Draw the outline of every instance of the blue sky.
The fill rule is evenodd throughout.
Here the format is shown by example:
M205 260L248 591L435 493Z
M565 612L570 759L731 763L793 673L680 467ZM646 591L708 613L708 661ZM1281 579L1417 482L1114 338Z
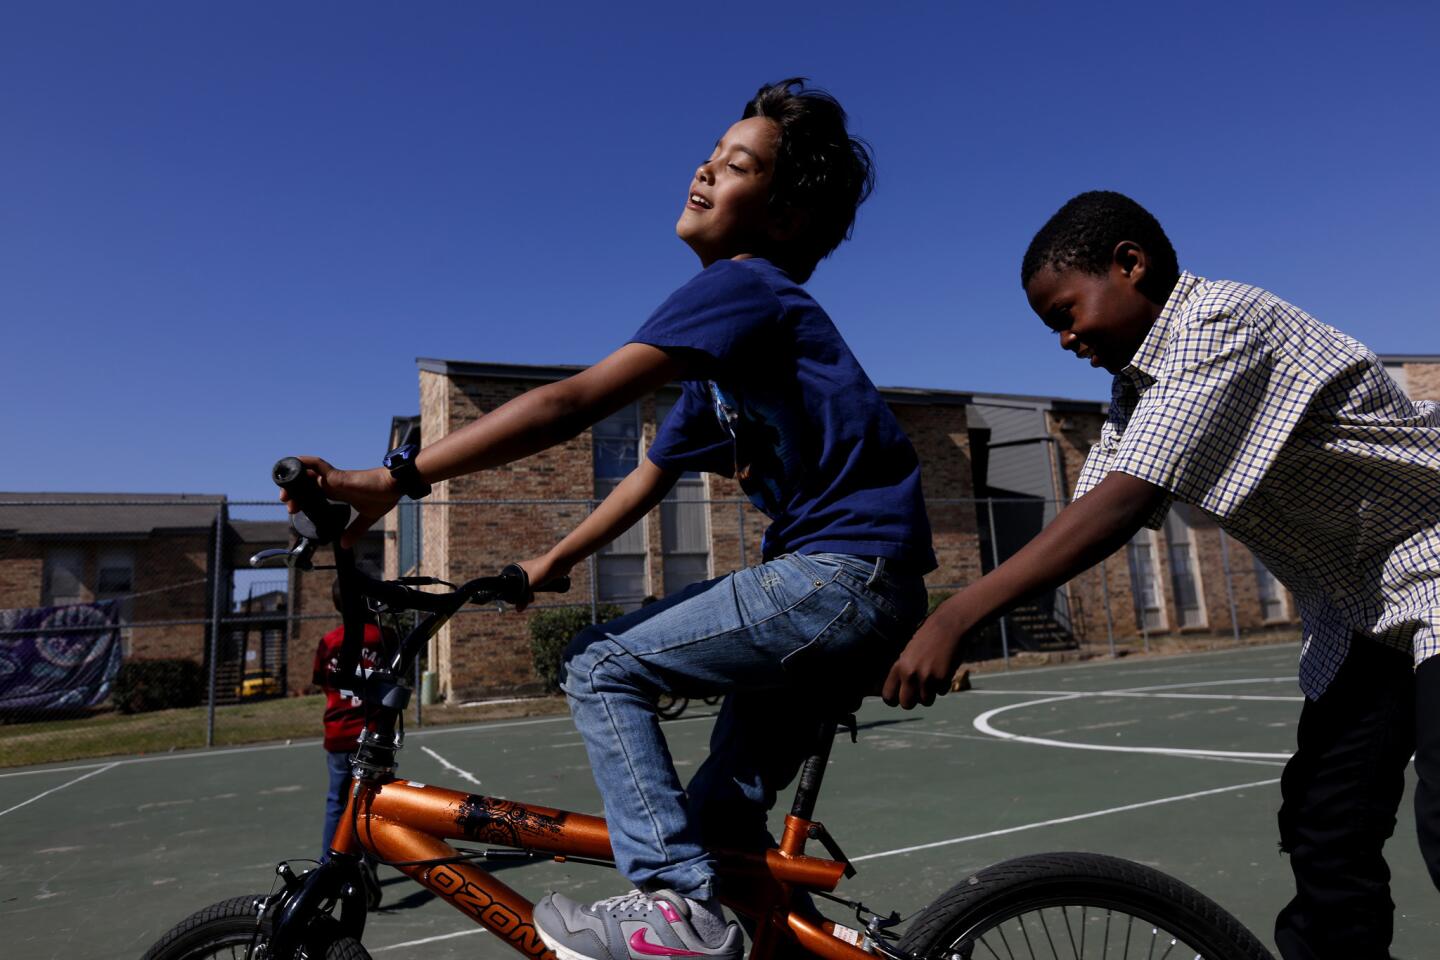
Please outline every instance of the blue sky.
M375 3L10 3L0 15L0 325L0 402L6 411L0 490L198 492L269 498L268 467L279 455L315 451L344 466L377 463L391 416L418 411L416 356L519 363L591 363L622 342L698 264L672 233L692 171L760 82L802 74L839 96L878 158L878 191L860 213L855 238L820 268L810 285L878 384L1106 398L1107 376L1062 353L1025 307L1017 264L1032 233L1071 194L1096 187L1127 191L1158 215L1190 270L1262 284L1385 353L1440 353L1433 279L1437 262L1440 18L1433 3L1174 3L1098 10L1095 4L838 3L802 5Z

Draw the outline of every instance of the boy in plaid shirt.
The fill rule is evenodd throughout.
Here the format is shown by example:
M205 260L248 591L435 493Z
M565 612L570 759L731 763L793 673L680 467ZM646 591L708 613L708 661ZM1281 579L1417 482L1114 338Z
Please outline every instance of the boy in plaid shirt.
M1298 749L1284 771L1279 819L1282 850L1289 852L1298 892L1276 920L1276 942L1285 958L1386 958L1394 922L1382 845L1391 834L1412 752L1419 781L1414 802L1421 849L1433 881L1440 887L1440 434L1440 406L1409 400L1366 347L1260 288L1204 279L1178 269L1176 255L1158 222L1134 201L1114 192L1091 192L1073 198L1037 233L1022 263L1022 280L1031 306L1069 351L1114 375L1109 418L1082 471L1072 504L1021 552L941 606L910 642L883 685L884 700L910 708L948 690L965 634L1030 594L1057 587L1123 546L1144 526L1158 528L1172 500L1196 506L1254 552L1294 595L1304 620L1299 682L1306 696L1298 731Z

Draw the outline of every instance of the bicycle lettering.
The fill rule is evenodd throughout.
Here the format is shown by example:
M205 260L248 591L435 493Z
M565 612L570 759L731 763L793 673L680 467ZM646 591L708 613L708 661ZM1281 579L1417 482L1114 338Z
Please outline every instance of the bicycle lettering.
M548 955L548 951L534 927L513 911L487 894L482 888L467 880L452 868L442 867L430 872L428 882L439 892L476 919L503 936L524 953L537 958Z

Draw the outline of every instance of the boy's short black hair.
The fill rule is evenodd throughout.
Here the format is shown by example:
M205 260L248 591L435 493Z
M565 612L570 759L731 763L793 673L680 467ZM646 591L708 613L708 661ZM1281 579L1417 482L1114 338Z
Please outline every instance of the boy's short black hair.
M794 259L784 265L802 282L809 277L816 265L851 235L858 206L871 194L874 184L873 158L866 142L848 133L846 112L832 95L817 89L805 89L806 78L793 78L762 86L744 108L741 120L759 116L775 121L781 133L769 204L775 213L791 207L806 213L810 219L794 243Z
M1144 249L1149 259L1144 293L1162 303L1178 280L1178 262L1174 249L1157 219L1133 199L1114 191L1090 191L1075 196L1061 207L1034 236L1023 258L1021 273L1022 286L1027 287L1035 275L1047 266L1060 270L1073 269L1095 276L1109 271L1116 245L1124 241L1134 241Z

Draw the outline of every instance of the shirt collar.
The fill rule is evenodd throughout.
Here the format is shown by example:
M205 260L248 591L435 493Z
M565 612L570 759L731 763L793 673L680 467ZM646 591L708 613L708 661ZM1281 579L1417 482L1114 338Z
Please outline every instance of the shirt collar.
M1121 372L1137 384L1153 382L1156 378L1168 338L1168 332L1174 318L1180 311L1193 290L1203 279L1186 271L1182 271L1162 310L1130 362Z

